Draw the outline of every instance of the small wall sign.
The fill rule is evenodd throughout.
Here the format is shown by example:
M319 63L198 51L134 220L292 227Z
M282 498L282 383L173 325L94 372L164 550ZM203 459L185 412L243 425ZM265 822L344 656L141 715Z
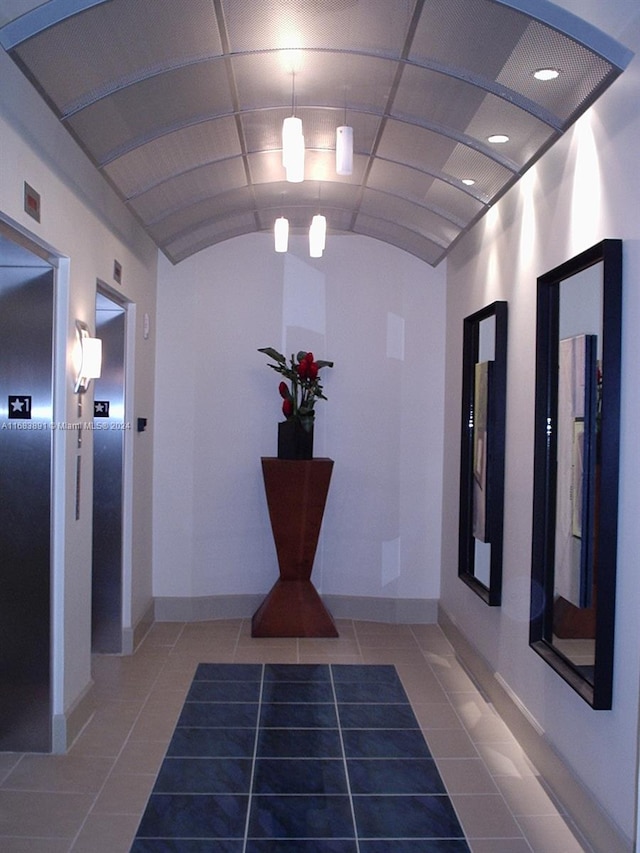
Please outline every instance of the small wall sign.
M110 404L109 401L102 401L94 400L94 418L109 418L109 408Z
M8 419L26 419L30 420L32 416L32 397L27 395L8 395Z

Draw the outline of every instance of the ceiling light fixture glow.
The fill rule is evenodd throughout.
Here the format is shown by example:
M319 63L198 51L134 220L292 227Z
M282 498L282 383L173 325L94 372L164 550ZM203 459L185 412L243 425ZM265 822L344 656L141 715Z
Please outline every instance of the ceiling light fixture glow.
M558 78L560 73L558 69L550 68L540 68L535 71L533 76L538 80L543 81L549 81Z
M466 178L462 179L462 183L467 186L473 186L475 183L475 179Z
M488 137L488 141L493 144L503 144L509 141L509 136L505 134L495 134Z
M353 168L353 128L344 124L336 129L336 173L341 176L348 176L352 174Z
M275 251L281 253L286 253L288 249L289 221L285 217L281 216L275 220L274 229L274 233Z
M326 218L322 215L317 214L313 217L309 232L309 245L310 257L315 258L321 258L326 244Z

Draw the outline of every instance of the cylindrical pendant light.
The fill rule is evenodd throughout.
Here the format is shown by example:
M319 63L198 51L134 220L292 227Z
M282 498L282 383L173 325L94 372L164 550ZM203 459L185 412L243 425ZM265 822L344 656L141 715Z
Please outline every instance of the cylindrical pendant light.
M304 178L305 150L304 141L304 136L298 135L290 144L290 148L287 154L286 171L286 181L293 183L303 182Z
M281 216L275 220L274 229L275 252L286 253L288 249L289 222L285 217Z
M322 257L326 242L326 218L322 215L314 215L309 231L309 243L310 257L314 258L318 258Z
M302 136L302 122L300 118L293 115L284 119L282 129L282 162L285 169L291 160L296 156L299 144L299 140Z
M353 128L349 126L344 125L337 128L336 133L336 171L338 175L345 176L351 175L353 170Z

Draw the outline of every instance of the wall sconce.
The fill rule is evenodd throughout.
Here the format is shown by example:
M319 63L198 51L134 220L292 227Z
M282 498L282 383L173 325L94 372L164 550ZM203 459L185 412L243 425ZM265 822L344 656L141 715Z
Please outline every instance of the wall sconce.
M336 133L336 172L338 175L345 176L351 175L353 170L353 128L349 126L344 125L337 128Z
M310 257L314 258L318 258L322 257L326 242L326 218L322 215L314 215L309 231L309 245Z
M274 229L275 251L286 254L288 247L289 222L285 217L281 216L275 220Z
M102 354L102 340L92 337L86 324L80 321L76 321L77 356L79 363L74 389L74 393L84 393L88 388L90 380L99 378L101 374Z

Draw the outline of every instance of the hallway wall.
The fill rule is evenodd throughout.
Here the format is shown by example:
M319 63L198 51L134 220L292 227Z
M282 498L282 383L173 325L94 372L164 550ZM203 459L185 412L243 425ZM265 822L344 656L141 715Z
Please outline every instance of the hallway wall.
M447 395L446 399L442 603L444 609L530 715L555 748L630 840L634 838L637 768L640 591L638 581L640 496L637 427L640 417L640 387L638 383L640 299L640 224L637 213L640 184L637 161L640 120L637 95L640 90L640 14L623 2L615 4L611 20L626 22L621 31L610 33L637 53L629 68L577 125L531 169L449 257L447 289ZM613 710L595 712L528 646L529 586L531 556L536 277L604 238L624 239L621 457L616 634ZM503 603L501 608L489 608L457 578L457 538L462 332L462 318L497 299L509 300L509 316ZM606 19L593 22L607 29Z
M93 420L93 391L84 396L82 417L78 418L78 397L73 393L74 373L75 319L82 320L94 329L96 284L99 278L136 304L136 353L133 388L136 408L141 415L149 415L153 406L154 342L143 340L142 325L145 311L154 319L158 251L6 54L0 50L0 213L3 219L62 256L57 279L55 422L74 423ZM54 716L60 728L58 746L64 747L66 719L91 685L91 634L92 435L84 431L82 448L78 450L76 430L61 430L57 434L58 445L54 474L55 540L53 579L54 609ZM133 581L126 618L133 627L151 602L151 481L152 433L134 437L132 456L133 483L131 561L133 565ZM25 180L41 195L42 211L40 224L23 211L23 196ZM76 458L82 456L79 519L75 517ZM123 278L121 286L113 281L114 258L122 264Z
M174 267L162 260L159 269L154 502L154 596L164 598L248 595L266 592L277 578L277 565L264 494L259 457L276 455L277 424L282 418L277 375L257 347L272 346L286 354L305 349L336 364L321 373L327 398L316 403L315 456L331 456L335 464L313 578L323 594L418 601L419 609L435 618L434 604L439 595L441 463L445 293L443 268L434 270L408 254L369 238L329 235L323 259L309 260L307 237L293 236L288 255L275 254L271 234L238 237L203 252Z

